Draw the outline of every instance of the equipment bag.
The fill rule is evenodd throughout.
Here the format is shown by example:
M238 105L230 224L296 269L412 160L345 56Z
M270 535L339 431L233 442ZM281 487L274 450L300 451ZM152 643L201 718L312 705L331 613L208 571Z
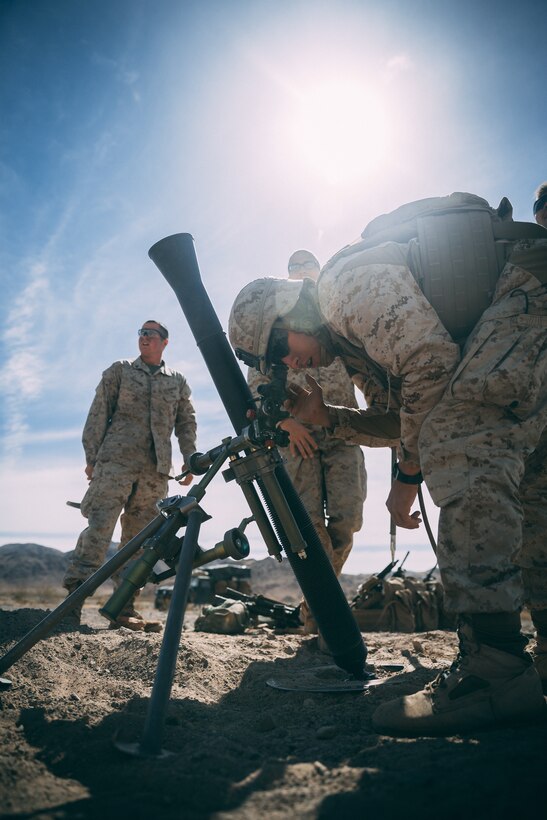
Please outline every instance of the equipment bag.
M224 634L241 634L249 624L251 620L247 609L244 603L230 599L225 599L223 604L216 606L207 606L202 609L202 613L196 620L194 626L195 631Z
M506 197L502 199L497 209L492 208L487 201L473 194L457 192L447 196L423 199L403 205L394 211L377 217L366 226L361 235L361 239L342 249L328 262L326 268L338 263L346 258L354 264L354 256L387 242L408 244L407 264L422 291L455 341L463 343L492 299L497 280L517 240L547 238L545 229L534 223L512 221L512 204ZM363 258L358 264L366 264L366 253Z
M446 617L443 608L443 589L440 582L432 580L425 581L421 579L403 576L385 579L372 589L363 584L364 592L360 587L350 605L353 614L361 630L372 631L406 632L407 633L449 628L451 619Z

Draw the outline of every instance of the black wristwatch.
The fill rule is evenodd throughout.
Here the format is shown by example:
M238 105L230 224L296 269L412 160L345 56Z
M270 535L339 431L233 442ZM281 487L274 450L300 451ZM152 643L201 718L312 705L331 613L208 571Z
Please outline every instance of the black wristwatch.
M417 485L423 483L423 476L421 472L413 475L406 474L400 470L398 462L393 465L392 478L404 484L413 485Z

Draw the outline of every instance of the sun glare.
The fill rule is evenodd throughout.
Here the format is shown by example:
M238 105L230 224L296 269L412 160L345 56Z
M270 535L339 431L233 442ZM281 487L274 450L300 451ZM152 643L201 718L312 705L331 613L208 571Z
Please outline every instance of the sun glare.
M389 152L390 133L387 106L379 93L368 89L358 82L329 81L306 89L300 89L295 100L296 108L291 118L290 138L299 156L299 160L306 163L327 182L334 185L360 181L375 173L384 162Z

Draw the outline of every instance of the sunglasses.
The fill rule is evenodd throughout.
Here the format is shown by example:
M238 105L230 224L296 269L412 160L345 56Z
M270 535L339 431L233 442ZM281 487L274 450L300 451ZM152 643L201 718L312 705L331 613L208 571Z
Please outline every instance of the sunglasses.
M138 330L138 335L141 337L155 337L157 336L163 339L167 338L159 331L156 329L142 328Z
M319 266L314 262L310 260L304 262L298 263L299 262L288 265L288 271L291 272L299 270L303 268L309 270L317 268Z
M545 194L537 200L535 202L533 207L533 211L534 215L539 211L543 209L547 204L547 194Z

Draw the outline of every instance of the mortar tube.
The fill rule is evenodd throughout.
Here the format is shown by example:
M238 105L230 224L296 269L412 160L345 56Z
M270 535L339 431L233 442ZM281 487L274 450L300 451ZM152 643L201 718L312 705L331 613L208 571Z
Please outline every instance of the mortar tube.
M248 423L248 410L255 407L250 390L222 328L202 282L192 236L186 232L165 237L150 248L149 255L175 293L232 424L239 435ZM275 471L282 484L292 489L290 501L285 493L283 505L299 506L300 527L309 528L313 532L312 543L304 560L289 558L296 577L307 599L313 614L337 663L358 677L363 676L366 651L362 637L338 582L305 508L295 504L295 498L299 501L284 467L280 465ZM291 553L291 544L280 527L279 533L285 552ZM259 478L258 484L265 499L268 494ZM275 515L275 499L269 513Z
M239 434L248 423L247 412L255 406L251 392L224 332L201 279L193 238L189 233L180 233L163 238L149 249L149 256L156 265L175 293L234 429Z

